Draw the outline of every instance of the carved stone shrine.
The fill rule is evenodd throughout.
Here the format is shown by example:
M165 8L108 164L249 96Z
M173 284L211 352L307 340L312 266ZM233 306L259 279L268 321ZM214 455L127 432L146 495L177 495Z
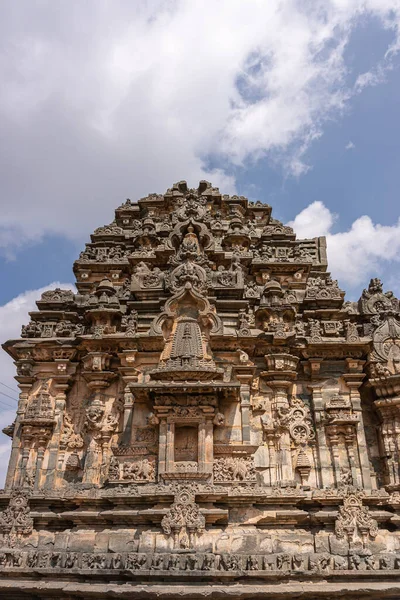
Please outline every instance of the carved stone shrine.
M20 337L3 345L15 361L20 397L15 422L3 431L12 438L12 449L5 489L0 494L0 597L10 599L200 599L400 599L400 302L374 278L357 302L344 302L345 295L328 273L325 238L297 240L294 231L271 217L271 206L224 194L204 180L193 190L182 180L162 195L154 194L118 207L112 224L97 229L74 265L77 293L59 289L44 292Z

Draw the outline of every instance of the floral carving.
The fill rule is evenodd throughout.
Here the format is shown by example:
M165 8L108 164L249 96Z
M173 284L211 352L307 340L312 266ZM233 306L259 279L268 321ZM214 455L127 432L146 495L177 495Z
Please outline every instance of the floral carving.
M362 500L363 494L354 490L350 487L348 493L343 502L343 506L340 507L338 516L335 523L335 534L340 539L347 538L351 548L358 540L362 545L365 549L369 540L373 539L377 536L378 532L377 522L371 517L368 507L363 506Z
M177 494L173 503L168 511L164 516L161 523L162 529L166 535L173 535L175 548L188 548L193 547L195 539L195 534L201 534L205 527L205 518L200 512L198 505L196 504L194 495L190 488L185 486Z
M0 531L5 535L7 544L12 547L17 543L21 536L30 535L33 530L33 520L30 514L29 497L25 492L17 491L11 495L8 507L4 511L0 513Z
M295 446L301 446L315 439L315 434L310 412L309 408L305 404L299 397L292 397L290 400L290 406L286 409L278 409L278 422L280 427L288 428L292 440Z

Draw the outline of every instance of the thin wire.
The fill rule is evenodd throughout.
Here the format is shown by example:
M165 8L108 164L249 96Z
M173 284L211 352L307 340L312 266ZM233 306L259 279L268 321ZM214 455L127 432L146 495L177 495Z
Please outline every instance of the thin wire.
M13 406L0 399L0 404L4 404L3 405L8 407L9 408L10 408L15 411L15 406Z
M1 391L0 390L0 394L8 398L9 398L18 403L18 400L15 398Z
M1 381L0 380L0 385L1 385L16 393L18 393L18 391L14 388L11 387L6 384L5 384Z
M18 391L14 388L13 388L1 381L0 380L0 385L4 386L5 387L14 392L18 393Z

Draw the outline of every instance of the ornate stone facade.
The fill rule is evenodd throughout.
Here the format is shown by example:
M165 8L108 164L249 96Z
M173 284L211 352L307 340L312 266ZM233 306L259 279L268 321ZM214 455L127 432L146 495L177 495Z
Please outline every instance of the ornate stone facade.
M15 424L4 431L14 439L5 489L0 495L0 595L12 598L168 598L331 598L400 598L400 302L374 278L357 303L344 301L344 293L327 272L325 239L297 240L294 231L272 218L269 205L222 193L203 180L197 189L190 189L182 181L162 195L153 194L134 203L129 200L117 209L112 224L96 229L74 266L77 293L58 289L44 293L19 339L3 345L15 361L20 398Z

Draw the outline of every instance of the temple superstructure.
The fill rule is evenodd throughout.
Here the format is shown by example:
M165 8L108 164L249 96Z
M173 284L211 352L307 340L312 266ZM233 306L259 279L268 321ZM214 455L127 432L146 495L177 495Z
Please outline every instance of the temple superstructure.
M0 597L20 599L137 598L282 598L382 598L400 598L400 302L374 278L358 302L345 302L344 293L328 273L325 238L297 240L293 230L272 218L270 205L224 194L204 180L193 190L182 180L164 194L151 194L135 203L128 200L115 210L115 221L97 229L74 265L77 292L57 289L44 292L19 339L6 342L3 347L15 360L20 397L16 421L3 431L13 439L6 485L0 497Z

